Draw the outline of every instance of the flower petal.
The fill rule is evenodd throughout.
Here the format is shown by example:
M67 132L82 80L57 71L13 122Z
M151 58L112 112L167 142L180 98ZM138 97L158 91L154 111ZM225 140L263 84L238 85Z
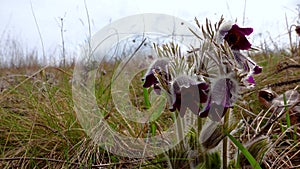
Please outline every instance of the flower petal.
M261 67L257 65L256 64L253 70L254 71L253 74L260 74L262 71L262 67Z
M143 86L144 88L148 88L152 86L153 85L155 91L160 90L160 87L157 85L159 82L155 76L154 73L154 71L156 71L162 74L163 78L164 78L168 81L172 80L171 79L171 76L166 72L168 72L167 67L169 63L169 60L165 59L157 59L157 60L153 62L153 63L149 68L146 73L144 78L142 79L144 82Z
M245 36L246 35L250 35L253 31L253 29L251 28L240 28L238 25L234 24L230 30L227 33L224 38L231 47L232 49L237 50L247 50L251 48L251 44L247 39Z
M247 37L240 37L239 41L235 44L233 46L232 44L232 49L243 50L247 50L251 48L251 43L245 38Z
M237 25L235 23L232 27L232 29L234 29L240 32L244 35L249 35L253 32L253 28L241 28Z
M159 83L158 82L155 76L154 77L154 73L151 71L152 72L148 73L148 76L147 74L144 80L145 81L143 85L144 88L148 88L155 84Z
M250 72L252 70L258 74L259 74L262 69L260 66L256 65L257 64L248 57L243 55L240 51L236 50L233 50L233 55L236 62L238 63L239 67L240 68L244 69L245 72Z
M199 114L200 117L206 117L208 116L211 120L216 121L220 121L226 112L228 108L233 107L233 102L234 102L236 98L235 97L237 91L237 87L236 85L231 79L227 78L221 78L216 81L213 85L210 94L209 98L205 106L205 107Z
M219 121L217 122L221 121L221 120L227 111L228 109L228 107L224 107L221 105L220 105L213 103L211 106L210 113L209 111L208 117L213 121Z
M298 24L295 29L295 30L298 35L299 37L300 35L300 26Z
M256 83L253 77L254 76L249 76L247 80L248 83L253 84L255 85Z
M211 98L210 96L204 108L200 113L199 111L199 116L203 118L206 117L208 117L209 112L211 105Z
M209 85L204 82L197 82L187 76L180 76L173 81L172 87L174 95L173 97L172 108L170 108L170 111L174 111L177 110L180 112L180 116L183 117L185 113L187 108L189 108L193 113L197 115L200 111L200 104L206 102L208 97L207 96Z

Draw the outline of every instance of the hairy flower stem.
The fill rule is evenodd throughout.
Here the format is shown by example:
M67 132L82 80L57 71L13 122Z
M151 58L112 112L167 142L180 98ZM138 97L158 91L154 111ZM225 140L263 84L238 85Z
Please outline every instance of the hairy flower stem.
M228 138L226 137L224 137L223 142L223 169L227 169L227 165L228 161L227 163L228 149ZM223 131L227 131L228 127L229 119L229 113L230 109L229 108L225 114L224 119Z
M199 137L202 129L203 124L202 123L202 118L198 117L197 120L197 134ZM200 161L205 162L205 154L204 154L201 146L198 146L198 149ZM198 145L202 144L201 143L200 139L196 139L198 140Z
M198 131L197 129L198 132L198 135L200 135L202 128L202 118L198 117L197 122Z

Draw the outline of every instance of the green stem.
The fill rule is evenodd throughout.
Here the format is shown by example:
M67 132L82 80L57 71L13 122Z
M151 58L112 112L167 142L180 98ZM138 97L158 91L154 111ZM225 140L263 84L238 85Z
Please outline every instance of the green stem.
M227 149L228 141L227 137L224 137L223 142L223 169L227 169L227 162L228 164L227 159L228 154ZM225 114L224 119L223 131L227 131L228 127L229 119L229 113L230 109L229 108Z
M197 119L197 128L198 126L197 130L199 136L200 135L202 128L202 120L199 116Z
M197 139L198 150L199 154L199 159L203 162L205 162L205 154L203 153L202 148L200 144L201 144L200 139ZM200 136L202 128L202 118L198 117L197 120L197 135Z

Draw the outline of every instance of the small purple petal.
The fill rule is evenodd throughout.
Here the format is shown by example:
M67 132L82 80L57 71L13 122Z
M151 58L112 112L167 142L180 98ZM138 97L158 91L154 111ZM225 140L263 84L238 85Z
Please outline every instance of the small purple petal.
M144 80L145 81L143 85L144 88L148 88L152 86L153 85L157 84L158 82L152 71L150 72L149 72L148 76L147 74Z
M253 32L253 28L241 28L237 25L235 23L232 27L232 29L235 29L244 35L249 35Z
M166 72L168 72L167 67L169 63L169 61L165 59L159 59L155 61L154 61L152 65L150 67L146 73L144 78L142 79L144 82L143 86L144 88L148 88L152 86L154 87L154 91L157 93L160 93L160 87L157 85L159 82L155 76L154 73L154 71L157 71L168 83L171 79L171 76Z
M253 77L254 76L249 76L247 80L248 83L253 84L255 85L256 83Z
M200 91L200 89L203 90L208 90L209 89L209 85L207 83L203 82L199 82L195 85L197 85Z
M211 98L210 96L204 108L200 113L199 111L199 115L201 118L208 117L209 112L211 104Z
M253 70L254 70L253 74L260 74L262 71L262 67L261 67L257 65L256 65Z
M295 29L295 30L298 35L299 37L300 35L300 26L298 24Z
M175 94L175 99L174 97L175 101L174 99L172 106L169 110L172 112L177 111L175 110L180 110L181 104L181 94L179 93L177 94Z
M208 98L209 85L207 83L203 82L197 84L199 95L198 95L200 98L200 103L206 103L206 102Z

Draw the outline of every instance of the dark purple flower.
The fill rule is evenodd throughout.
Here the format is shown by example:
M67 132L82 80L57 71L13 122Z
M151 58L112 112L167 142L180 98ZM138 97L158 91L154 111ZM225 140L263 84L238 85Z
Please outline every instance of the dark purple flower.
M144 88L148 88L152 86L153 86L154 90L157 94L160 94L161 89L158 84L159 84L159 82L157 78L155 77L154 72L155 71L159 74L165 79L168 81L172 80L171 79L171 76L166 72L168 72L168 68L169 60L165 59L157 59L150 67L146 73L144 78L142 79L144 82L143 86Z
M249 35L253 32L253 28L241 28L237 25L235 23L227 33L224 38L232 49L237 50L246 50L250 49L251 45L250 43L245 36L248 35Z
M209 117L211 120L216 121L220 121L225 114L228 109L229 108L233 107L233 103L236 99L237 89L237 84L230 79L228 78L221 78L216 81L213 85L209 94L209 97L207 102L204 108L199 114L200 117Z
M198 115L200 111L200 104L206 102L208 97L207 98L207 93L209 88L208 84L204 82L197 82L190 78L186 76L181 76L177 78L173 81L172 87L173 95L171 100L172 102L172 106L170 107L170 111L173 111L178 110L181 117L183 117L188 107L194 114Z

